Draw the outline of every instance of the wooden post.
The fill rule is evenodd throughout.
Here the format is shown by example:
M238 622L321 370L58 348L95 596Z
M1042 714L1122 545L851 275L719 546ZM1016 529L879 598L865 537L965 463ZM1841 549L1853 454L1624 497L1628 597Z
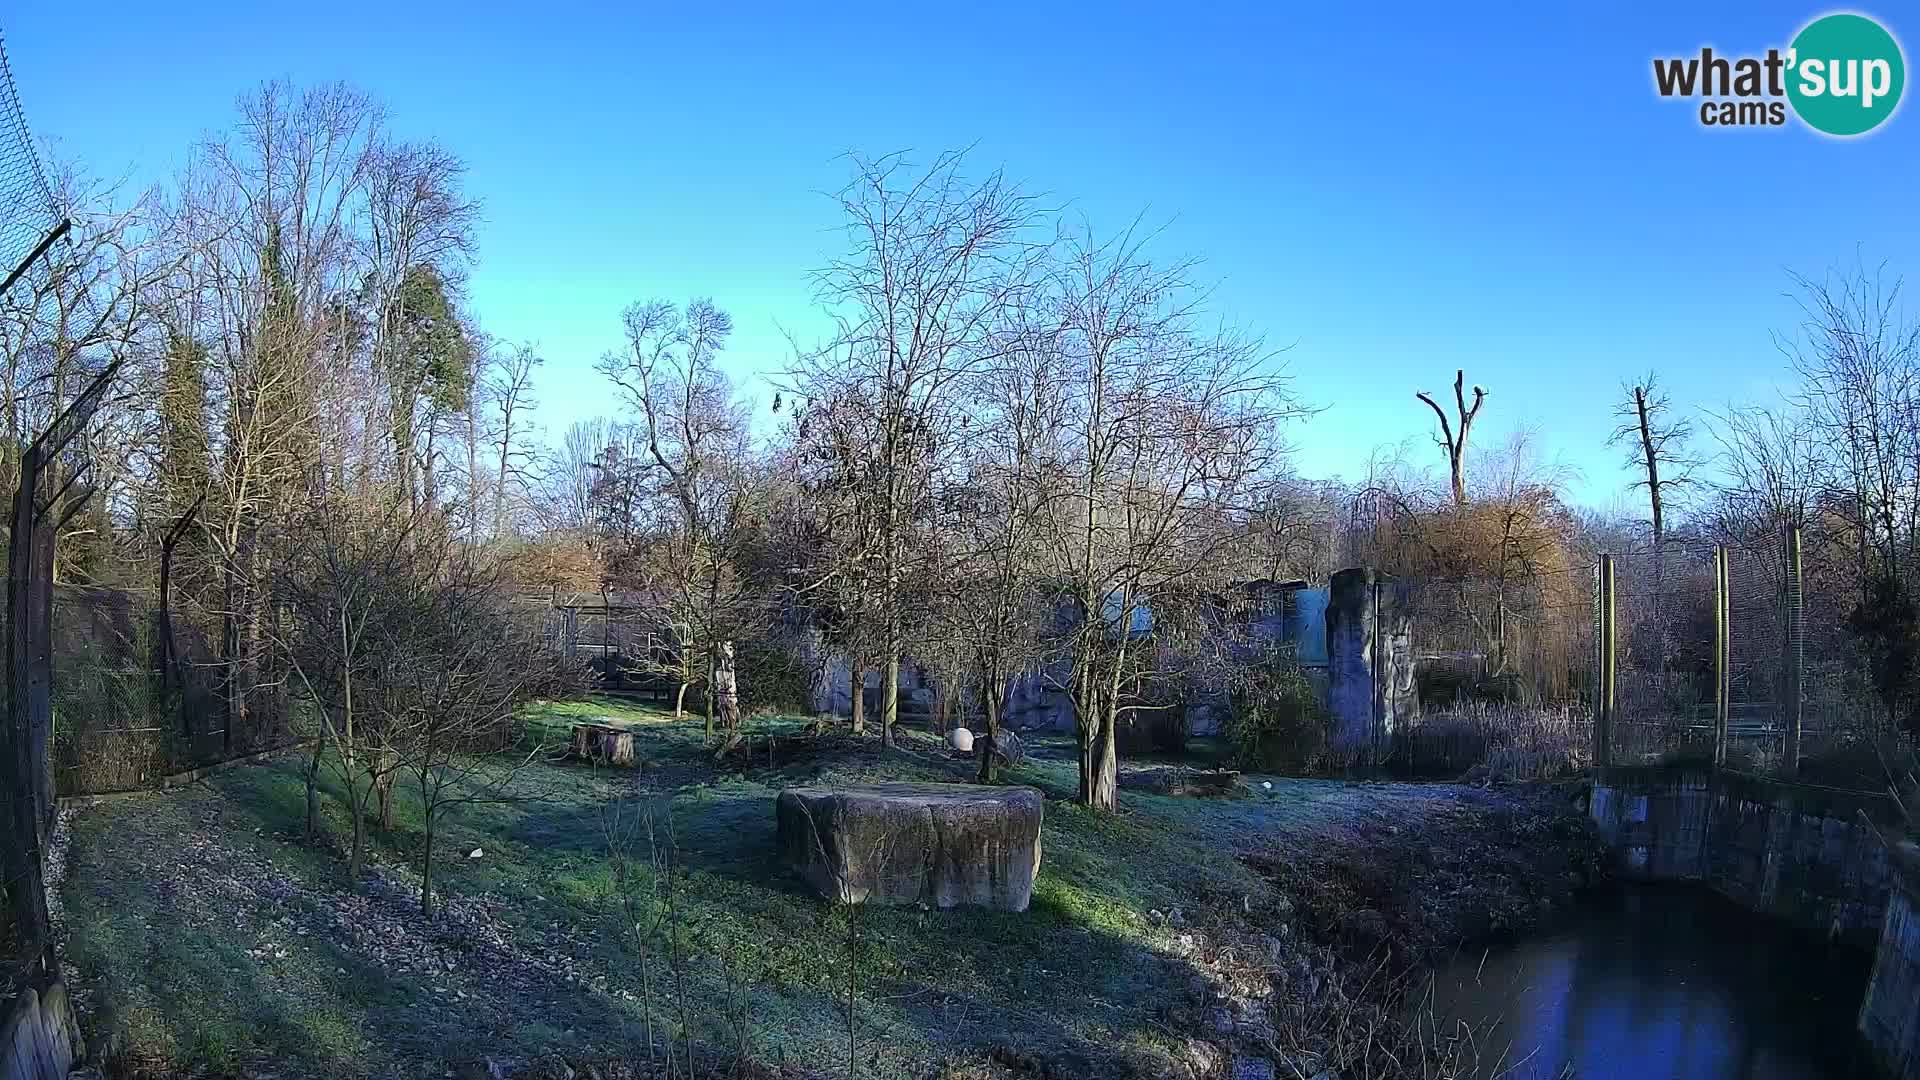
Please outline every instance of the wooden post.
M1786 540L1785 594L1783 726L1785 730L1784 765L1788 776L1797 776L1801 753L1803 726L1803 679L1804 675L1803 588L1801 533L1798 524L1788 527Z
M1595 713L1593 758L1597 768L1612 764L1611 750L1616 701L1617 672L1616 577L1615 556L1602 554L1599 569L1599 582L1597 642L1598 656L1598 684L1595 691Z
M1725 547L1716 547L1714 551L1714 600L1715 622L1714 665L1715 674L1713 763L1716 768L1724 765L1727 751L1729 706L1730 608L1728 601L1728 556Z

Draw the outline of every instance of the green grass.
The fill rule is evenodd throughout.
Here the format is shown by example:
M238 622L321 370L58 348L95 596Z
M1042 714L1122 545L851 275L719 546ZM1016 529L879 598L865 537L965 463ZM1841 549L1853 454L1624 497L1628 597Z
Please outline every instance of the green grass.
M732 1046L718 1002L744 987L757 1054L825 1068L843 1061L849 915L810 894L775 858L773 800L783 784L881 779L969 780L973 769L924 732L901 732L901 750L842 740L835 752L810 754L798 718L756 718L745 725L756 764L716 769L698 716L677 722L658 710L604 700L541 704L528 717L547 742L562 743L571 724L587 718L632 729L643 766L634 773L555 761L532 766L521 780L537 801L467 805L441 826L434 873L444 893L497 900L493 916L515 948L569 956L588 984L543 987L537 1000L464 968L427 977L392 968L348 941L291 937L279 929L320 901L273 904L218 885L219 874L171 880L168 869L187 837L209 845L206 862L260 866L320 898L340 895L346 820L330 775L322 805L330 846L304 846L303 762L293 756L225 771L193 789L110 801L77 816L65 900L71 932L68 955L124 1065L240 1072L248 1062L283 1059L320 1074L351 1075L398 1061L426 1076L477 1054L632 1053L641 1030L639 956L616 931L622 904L601 824L608 802L631 795L636 777L659 788L651 798L663 829L670 821L682 871L674 876L695 1035ZM1160 1043L1169 1038L1158 1014L1186 979L1165 957L1168 930L1148 913L1210 904L1265 905L1273 886L1232 857L1239 851L1324 841L1359 820L1402 816L1414 795L1400 786L1278 780L1274 795L1212 800L1126 794L1121 815L1096 814L1062 800L1074 790L1074 763L1041 752L1005 777L1047 791L1043 866L1028 913L871 908L858 911L861 1040L875 1076L900 1076L919 1063L1003 1043L1030 1050ZM374 837L374 857L412 874L424 841L419 803L403 785L392 830ZM660 882L645 871L628 887L639 897L657 895ZM288 940L284 958L258 946Z

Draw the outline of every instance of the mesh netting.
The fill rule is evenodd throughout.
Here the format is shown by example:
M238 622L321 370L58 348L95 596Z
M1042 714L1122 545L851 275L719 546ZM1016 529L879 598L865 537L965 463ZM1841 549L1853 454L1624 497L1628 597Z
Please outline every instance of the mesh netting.
M4 418L5 433L25 443L33 438L99 367L99 360L82 350L61 349L59 344L74 337L73 327L87 325L97 314L97 303L84 284L91 277L75 265L75 248L69 236L48 244L65 223L66 209L50 188L27 127L15 86L0 40L0 280L19 272L0 298L0 353L6 360L10 414Z
M1711 742L1713 687L1714 574L1710 552L1670 543L1660 551L1615 554L1615 634L1617 663L1613 760L1627 764Z
M4 36L0 36L0 274L12 273L59 223L63 217L41 166L31 138L5 52Z

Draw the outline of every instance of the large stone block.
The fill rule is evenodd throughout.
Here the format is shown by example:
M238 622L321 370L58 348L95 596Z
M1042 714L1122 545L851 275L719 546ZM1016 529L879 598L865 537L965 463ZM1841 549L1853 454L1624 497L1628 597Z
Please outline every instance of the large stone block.
M842 903L926 904L942 909L969 904L1018 912L1027 909L1040 863L1043 796L1034 788L941 784L881 783L854 787L802 787L783 790L777 800L778 841L786 862L824 896Z
M9 1002L0 1003L0 1080L64 1080L72 1067L80 1044L78 1026L62 983L55 981L41 993L29 988Z

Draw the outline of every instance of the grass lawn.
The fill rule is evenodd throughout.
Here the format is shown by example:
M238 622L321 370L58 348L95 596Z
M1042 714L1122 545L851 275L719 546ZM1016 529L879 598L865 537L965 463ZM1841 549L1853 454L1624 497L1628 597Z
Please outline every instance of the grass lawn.
M632 729L640 767L611 771L568 761L539 762L519 779L528 801L466 805L440 825L434 873L448 904L433 920L417 914L420 808L403 784L393 830L374 836L370 880L355 892L343 887L345 816L328 780L324 844L305 845L302 761L290 756L226 770L189 789L121 798L73 811L64 900L67 956L90 1032L121 1075L436 1076L475 1058L643 1056L647 1014L639 951L621 931L623 905L603 826L608 806L651 807L662 834L671 826L683 985L668 986L656 952L651 984L655 1035L685 1022L703 1047L846 1075L849 915L810 894L775 858L774 796L794 782L970 779L974 765L925 732L904 732L896 750L838 733L809 739L801 719L750 720L747 760L715 766L698 717L680 722L651 709L598 700L540 705L529 718L557 746L577 720ZM1003 1050L1042 1058L1097 1052L1169 1057L1183 1038L1174 1008L1195 973L1182 954L1176 910L1235 910L1254 920L1292 908L1273 866L1308 865L1316 853L1358 847L1494 797L1447 786L1274 779L1272 793L1219 800L1124 793L1122 814L1095 814L1069 803L1076 779L1070 741L1032 738L1030 760L1004 777L1047 793L1043 865L1028 913L872 908L857 912L857 1054L860 1076L923 1076ZM627 890L657 897L661 881L643 869Z

